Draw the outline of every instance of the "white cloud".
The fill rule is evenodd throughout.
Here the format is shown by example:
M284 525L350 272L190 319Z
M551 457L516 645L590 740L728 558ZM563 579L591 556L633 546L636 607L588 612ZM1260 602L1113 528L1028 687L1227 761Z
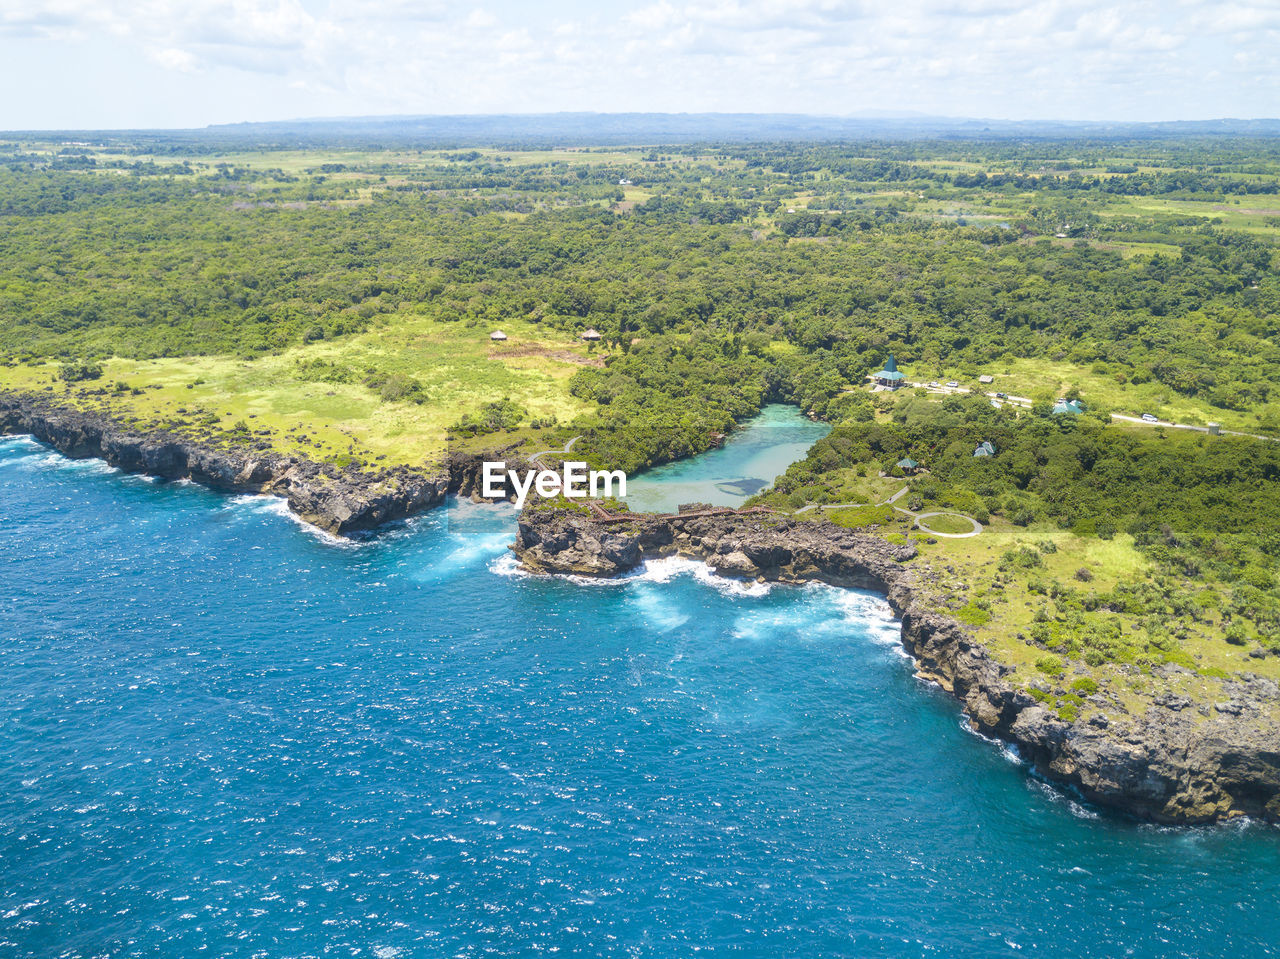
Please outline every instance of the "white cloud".
M167 48L155 51L151 55L153 60L165 68L187 72L192 72L195 67L195 57L187 51L174 48Z
M497 25L498 21L494 15L484 10L478 9L473 11L466 19L465 24L468 28L475 29L485 29Z
M1271 2L1192 0L1021 0L896 0L655 0L616 14L571 0L527 4L512 0L107 0L0 0L0 65L12 46L40 41L65 50L71 65L78 44L120 59L122 73L134 62L154 64L149 69L206 78L212 95L228 88L214 80L232 74L259 78L259 95L240 106L249 115L271 117L273 91L290 91L281 102L298 103L298 90L315 95L311 113L449 112L558 109L749 110L843 113L875 108L986 116L1149 117L1280 114L1279 9Z

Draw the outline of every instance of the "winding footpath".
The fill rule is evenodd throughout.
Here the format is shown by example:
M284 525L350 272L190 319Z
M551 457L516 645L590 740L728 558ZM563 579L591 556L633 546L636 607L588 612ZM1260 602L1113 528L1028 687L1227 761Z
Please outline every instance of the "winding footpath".
M543 456L554 454L566 456L570 453L573 446L581 437L581 434L570 439L562 450L557 449L541 451L530 456L528 462L532 465L536 465Z
M900 510L915 516L915 526L933 536L948 538L967 538L979 535L983 530L983 526L975 519L964 514L942 511L915 514L911 514L906 510ZM932 517L939 517L942 516L953 516L967 521L972 524L972 529L966 532L956 533L948 533L936 530L927 525L924 521Z
M916 513L908 509L894 505L898 500L909 491L910 486L905 486L884 501L873 505L878 506L890 505L898 512L914 517L914 526L933 536L947 538L967 538L979 535L985 529L978 521L964 514L946 511L937 511L925 513ZM960 533L947 533L933 529L921 521L936 516L954 516L965 520L972 524L972 530ZM864 503L843 503L841 504L810 504L795 511L795 516L817 509L834 509L863 507L869 505Z

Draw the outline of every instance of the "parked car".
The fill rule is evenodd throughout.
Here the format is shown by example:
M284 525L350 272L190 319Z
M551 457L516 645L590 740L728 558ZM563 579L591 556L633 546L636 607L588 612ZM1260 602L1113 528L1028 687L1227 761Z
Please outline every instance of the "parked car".
M941 384L937 381L932 381L927 385L931 388L940 388Z
M1157 417L1152 414L1148 413L1143 413L1141 417L1142 421L1149 423L1158 423L1159 421Z
M958 388L960 384L956 381L948 381L946 385L949 388Z

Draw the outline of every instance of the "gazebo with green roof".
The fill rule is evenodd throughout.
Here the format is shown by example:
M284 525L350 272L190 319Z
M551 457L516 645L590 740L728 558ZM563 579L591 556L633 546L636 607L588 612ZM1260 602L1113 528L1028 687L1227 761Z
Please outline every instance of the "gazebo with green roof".
M896 463L896 466L900 468L905 472L912 473L920 469L920 463L909 457L905 457Z
M1084 406L1077 400L1060 400L1053 408L1052 412L1056 415L1065 414L1069 414L1078 415L1084 413Z
M898 389L906 383L904 374L898 371L893 354L889 354L883 369L872 376L876 385L889 389Z

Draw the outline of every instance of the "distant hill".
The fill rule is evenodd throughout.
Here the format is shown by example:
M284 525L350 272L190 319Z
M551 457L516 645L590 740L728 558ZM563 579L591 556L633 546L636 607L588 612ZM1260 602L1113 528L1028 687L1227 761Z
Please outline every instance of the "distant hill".
M878 116L846 117L791 114L709 113L576 113L540 114L438 115L324 118L214 125L203 129L152 131L44 131L30 136L106 139L124 137L199 148L226 145L291 148L334 146L450 148L472 146L525 147L543 145L635 145L704 142L803 141L946 138L959 139L1041 139L1080 138L1116 139L1201 136L1280 136L1280 119L1229 119L1140 123L1089 121L1030 121L922 116Z
M310 139L387 137L395 140L438 144L444 142L504 145L534 141L576 142L583 144L656 143L717 141L864 139L868 138L1130 136L1171 135L1280 135L1280 120L1222 120L1151 123L1108 123L1085 121L1021 121L923 116L886 116L846 117L787 114L718 113L701 114L627 113L557 113L441 116L400 116L320 119L220 125L208 128L209 134L242 134L255 138Z

